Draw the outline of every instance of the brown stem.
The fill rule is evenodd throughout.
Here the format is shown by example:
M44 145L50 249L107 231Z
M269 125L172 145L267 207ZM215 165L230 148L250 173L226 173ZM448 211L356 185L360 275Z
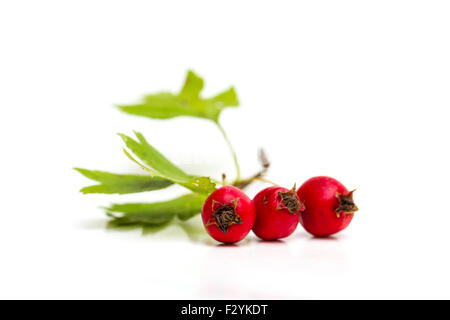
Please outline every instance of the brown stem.
M258 151L258 158L261 165L261 169L255 174L249 178L234 182L233 185L238 188L243 189L247 187L253 182L257 180L268 182L273 184L275 184L271 182L263 178L263 177L267 172L270 166L270 163L267 156L265 152L261 147Z

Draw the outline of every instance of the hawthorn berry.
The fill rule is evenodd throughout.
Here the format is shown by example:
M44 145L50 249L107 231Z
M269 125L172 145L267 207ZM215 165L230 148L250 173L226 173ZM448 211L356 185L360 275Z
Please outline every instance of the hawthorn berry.
M299 221L299 213L304 207L297 197L295 187L291 190L281 187L275 187L277 186L267 188L261 191L255 196L253 200L256 210L256 219L253 231L258 237L264 240L274 240L287 237L295 231Z
M305 207L305 210L300 213L300 222L306 231L317 237L325 237L336 233L346 228L350 223L353 217L353 213L358 209L353 200L353 191L348 191L345 186L335 179L330 177L322 176L311 178L301 185L297 192L298 197Z
M224 186L214 191L206 200L202 208L202 219L206 230L213 239L225 243L234 243L240 241L245 238L252 228L255 221L255 208L252 200L243 192L239 189L233 186Z

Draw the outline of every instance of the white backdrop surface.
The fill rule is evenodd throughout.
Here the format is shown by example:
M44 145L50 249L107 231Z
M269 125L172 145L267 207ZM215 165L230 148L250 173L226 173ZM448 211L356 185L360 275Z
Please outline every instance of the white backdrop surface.
M1 139L0 176L0 298L214 298L287 299L304 298L450 298L449 202L450 11L449 1L390 1L1 1L0 6L0 126ZM130 228L121 230L106 228L107 220L100 207L116 202L161 200L184 192L181 187L127 196L83 195L77 191L91 182L74 171L72 166L120 172L140 172L122 153L118 132L142 131L152 144L187 171L219 177L224 171L233 177L233 163L219 132L207 121L188 118L160 121L120 114L112 105L135 102L142 94L163 90L178 91L189 67L206 79L206 97L232 85L236 87L242 107L223 111L221 119L235 145L245 176L257 171L256 150L261 146L267 150L273 165L268 177L288 187L317 175L333 175L349 188L358 188L354 196L360 209L348 229L329 239L313 239L300 226L292 237L276 243L262 243L253 235L235 247L220 246L204 233L198 217L187 224L178 223L164 230ZM252 197L263 185L253 185L247 192Z

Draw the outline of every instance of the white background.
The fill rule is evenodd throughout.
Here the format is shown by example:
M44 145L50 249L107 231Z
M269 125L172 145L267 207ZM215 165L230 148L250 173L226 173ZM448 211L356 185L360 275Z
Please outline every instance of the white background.
M126 1L2 1L0 5L0 111L1 152L0 163L0 298L436 298L450 298L449 207L450 5L449 1ZM219 132L207 121L189 118L160 121L120 114L112 105L135 102L142 94L163 90L178 91L189 67L206 79L205 97L233 85L237 88L242 107L223 111L221 119L237 150L245 176L257 170L256 150L261 145L267 150L273 164L268 177L287 187L316 175L330 175L357 191L354 196L360 209L348 229L329 239L313 239L300 226L292 236L278 243L264 243L251 236L235 247L219 246L204 233L198 219L157 232L152 229L107 229L107 220L100 207L115 202L166 200L185 191L176 187L160 191L127 196L83 195L77 191L91 182L71 169L75 166L117 172L141 172L123 155L117 131L132 135L133 129L143 132L150 142L188 172L218 176L224 171L233 177L233 163ZM247 191L251 197L265 185L255 185Z

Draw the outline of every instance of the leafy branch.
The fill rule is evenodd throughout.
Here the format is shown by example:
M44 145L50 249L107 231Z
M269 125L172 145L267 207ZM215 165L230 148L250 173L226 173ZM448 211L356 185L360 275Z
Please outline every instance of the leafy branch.
M206 119L214 122L226 141L232 155L236 170L236 182L241 179L240 167L233 147L224 129L219 121L219 117L224 108L229 107L237 107L239 103L235 89L232 87L210 98L202 98L200 94L204 86L204 80L197 75L192 71L188 71L183 87L177 95L169 92L163 92L146 95L139 103L130 105L119 105L118 108L122 111L129 114L157 119L168 119L181 116L188 116Z
M124 152L127 157L145 171L146 175L121 174L78 168L74 168L82 175L99 183L85 187L80 190L84 194L94 193L109 194L126 194L150 191L162 189L174 184L181 185L192 192L170 200L151 203L136 203L114 204L104 208L108 216L112 218L115 225L141 224L160 225L166 224L176 218L184 221L199 213L207 196L216 189L216 181L210 177L189 175L174 164L149 143L141 133L135 132L135 138L119 133L125 145ZM261 180L269 167L269 163L264 153L260 152L261 171L247 179L241 179L240 168L236 153L224 129L219 121L220 114L226 107L237 107L239 103L235 89L232 87L210 98L202 98L200 94L204 86L204 81L192 71L188 71L186 79L182 88L178 94L163 92L146 95L137 104L116 106L122 111L129 114L156 119L168 119L180 116L186 116L206 119L214 122L224 138L231 152L236 169L236 178L233 185L243 188L255 180Z

